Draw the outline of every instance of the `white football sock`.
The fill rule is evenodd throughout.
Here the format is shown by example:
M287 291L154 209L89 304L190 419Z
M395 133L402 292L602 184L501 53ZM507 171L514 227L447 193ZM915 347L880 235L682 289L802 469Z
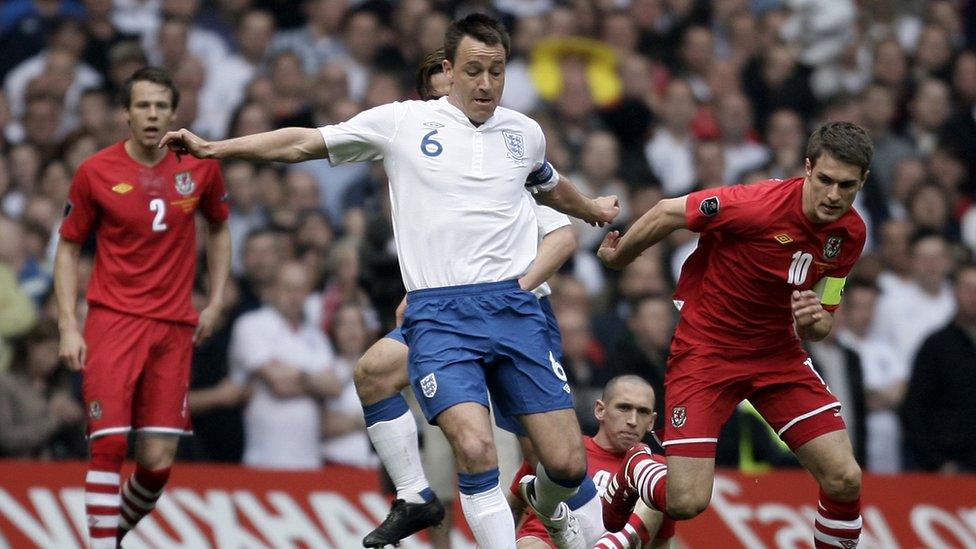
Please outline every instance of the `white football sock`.
M423 469L420 457L416 423L411 413L408 411L392 420L378 422L368 427L367 432L379 457L395 486L397 491L397 498L413 503L422 503L426 500L421 494L430 487Z

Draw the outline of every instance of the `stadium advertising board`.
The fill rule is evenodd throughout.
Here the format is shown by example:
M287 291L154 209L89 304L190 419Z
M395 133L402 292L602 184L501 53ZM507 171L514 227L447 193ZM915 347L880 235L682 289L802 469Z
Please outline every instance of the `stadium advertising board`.
M318 473L288 473L227 466L181 464L175 471L168 494L161 499L157 511L126 539L126 549L163 547L193 549L211 547L251 549L270 547L359 548L362 536L382 520L388 509L388 499L380 494L375 472L335 466ZM753 476L722 472L717 476L712 504L706 514L678 526L678 537L687 547L811 547L816 488L806 475L799 472L777 472ZM932 547L976 547L976 476L891 475L865 477L864 532L860 549ZM82 547L84 524L83 463L40 463L0 461L0 548L41 547L66 549ZM455 529L455 547L473 547L467 530ZM423 539L410 539L401 546L406 549L429 547Z

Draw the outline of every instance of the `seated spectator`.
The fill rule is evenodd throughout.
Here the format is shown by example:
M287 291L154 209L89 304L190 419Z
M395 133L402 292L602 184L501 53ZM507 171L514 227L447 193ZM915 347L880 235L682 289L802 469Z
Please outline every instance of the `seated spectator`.
M0 456L24 458L84 458L87 450L84 434L84 412L81 405L71 394L71 374L61 365L58 355L58 329L54 321L44 321L18 342L11 371L0 374Z
M379 463L378 457L372 452L371 444L365 429L363 410L353 382L353 368L376 336L367 328L364 310L357 302L345 302L337 308L329 335L338 355L332 363L333 372L342 384L341 394L336 397L326 399L323 409L322 428L322 454L327 463L337 463L361 467L376 468Z
M332 346L320 329L306 318L303 311L304 304L311 291L311 280L304 266L290 261L279 266L274 282L269 292L270 304L241 316L233 326L229 351L232 380L240 387L249 387L253 392L244 414L245 444L243 463L248 466L281 469L313 469L321 466L322 458L320 445L321 421L321 398L341 396L343 388L332 371L333 353Z
M955 277L954 290L957 312L952 321L926 339L917 355L902 409L902 418L905 440L905 468L947 472L976 472L976 403L972 396L976 391L976 295L976 265L969 264L958 270Z

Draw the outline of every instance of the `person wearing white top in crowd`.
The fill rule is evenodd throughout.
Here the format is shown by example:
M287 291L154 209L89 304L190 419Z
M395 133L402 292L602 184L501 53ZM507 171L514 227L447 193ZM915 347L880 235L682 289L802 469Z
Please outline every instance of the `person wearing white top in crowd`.
M234 325L230 345L231 379L240 386L250 385L254 392L245 409L245 448L242 462L247 466L280 469L308 469L320 467L322 463L320 442L321 424L321 398L340 397L344 383L352 383L336 375L333 367L334 353L331 345L320 329L305 318L302 307L312 288L311 278L305 266L296 262L285 262L280 268L268 294L270 304L241 316Z

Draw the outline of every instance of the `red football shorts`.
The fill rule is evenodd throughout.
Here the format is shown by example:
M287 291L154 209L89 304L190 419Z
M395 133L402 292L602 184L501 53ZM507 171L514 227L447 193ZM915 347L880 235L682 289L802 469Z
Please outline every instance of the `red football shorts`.
M186 401L188 390L194 328L188 325L123 314L106 308L92 306L87 316L84 335L87 345L87 357L83 372L83 393L88 419L88 433L91 438L133 430L186 435L192 430Z
M664 446L668 455L695 457L714 457L719 431L741 401L747 399L793 451L820 435L847 428L839 413L840 404L814 369L810 358L800 350L789 350L770 354L759 351L742 351L698 346L679 350L669 357L665 381Z

